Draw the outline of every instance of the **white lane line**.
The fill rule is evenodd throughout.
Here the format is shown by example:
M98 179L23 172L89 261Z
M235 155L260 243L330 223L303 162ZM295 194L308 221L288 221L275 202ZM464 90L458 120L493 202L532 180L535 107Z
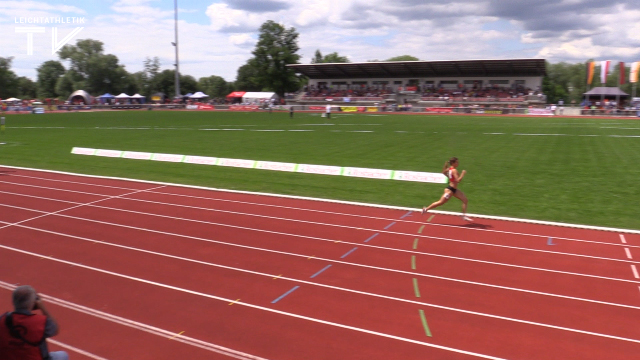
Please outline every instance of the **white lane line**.
M593 303L622 307L631 307L627 305L569 296L543 292L490 284L427 274L388 268L342 261L328 258L314 257L316 259L326 261L332 263L364 268L410 275L473 285L482 286L499 289L540 295ZM58 216L97 223L138 230L159 234L218 244L259 251L294 257L309 258L309 255L300 254L256 247L197 237L131 226L116 224L95 220L81 218L65 215L58 214ZM616 281L638 283L634 281L620 279ZM33 228L35 230L50 232L50 231ZM305 238L313 239L313 237L303 236ZM27 227L22 224L21 227ZM359 245L365 246L363 243Z
M636 267L637 266L632 264L631 267L633 274L636 279L640 279L640 277L638 273L638 271Z
M0 230L5 228L26 222L52 215L57 215L61 212L70 210L84 206L89 206L92 204L103 201L111 199L146 191L147 190L139 190L125 194L114 196L110 196L104 199L93 201L88 203L84 203L64 209L53 212L45 212L45 214L31 218L7 225L0 227ZM148 190L153 190L164 187L166 186L158 186Z
M624 248L627 258L629 259L633 259L631 254L629 248L624 247L626 248Z
M102 319L159 336L165 339L176 334L173 332L142 323L94 309L70 302L45 294L39 293L47 302L59 306L75 311ZM247 360L266 360L266 359L232 349L186 336L182 335L173 340L238 359ZM12 291L15 289L15 285L0 281L0 288ZM98 360L103 359L99 357L93 357ZM51 338L46 340L52 342Z
M557 270L512 264L488 261L484 260L459 257L433 253L414 251L403 249L392 248L368 244L363 244L341 240L342 243L347 244L359 245L363 247L398 252L413 254L417 254L442 258L508 267L559 274L577 276L614 281L628 282L631 280L600 276L596 275L579 273ZM335 242L335 239L315 237L308 236L289 233L271 231L225 224L156 214L96 205L91 205L91 207L148 216L153 216L175 220L186 221L208 225L228 227L287 236L302 238L312 240L330 242ZM0 204L0 206L29 211L38 212L44 212L39 210L21 207L5 204ZM78 220L85 221L103 223L97 220L67 215L58 215ZM114 223L104 223L113 226L127 226ZM73 203L69 201L50 199L45 198L43 199ZM28 197L43 198L34 196L24 195ZM259 248L255 248L264 251L268 249ZM150 229L143 229L145 230L154 231ZM224 243L229 245L232 243ZM1 190L0 193L5 193ZM624 260L619 261L629 262Z
M366 219L391 221L395 219L336 212L270 204L198 196L160 192L151 192L149 193L188 198L252 205L286 209L344 216ZM402 207L393 207L378 205L312 198L296 197L274 194L239 191L224 189L208 188L166 183L166 185L181 188L186 188L233 194L244 194L253 195L257 197L261 196L281 198L289 198L312 201L317 201L350 205L381 208L387 210L392 209L409 211L418 210ZM620 231L621 229L606 228L531 220L489 216L473 214L478 217L503 221L531 223L549 226L558 226L569 227L599 231ZM125 182L162 184L161 183L130 179L106 177L51 171L27 168L26 170L38 171L50 173L102 179L117 180ZM64 180L37 177L25 175L14 174L11 176L30 178L55 182L60 182L78 184L90 186L113 188L127 190L135 190L128 188L95 184ZM527 236L546 239L549 235L544 235L498 230L474 228L468 228L467 231L478 231ZM598 244L612 245L611 243L565 237L553 236L557 239ZM459 226L432 223L427 225L460 229ZM447 215L456 215L458 214L435 210L432 212ZM419 222L407 220L399 220L404 222L418 224ZM624 231L640 233L640 231L623 229ZM6 182L11 184L29 186L25 184ZM9 166L7 168L18 168Z
M619 236L621 240L622 243L624 244L628 243L627 242L624 235L623 234L619 234Z
M504 359L482 354L430 343L420 341L375 331L365 329L343 324L314 318L306 316L265 307L244 302L237 302L236 306L243 306L268 312L331 326L391 339L439 349L493 360L507 360ZM42 257L57 262L82 268L109 275L168 289L229 303L235 300L178 287L153 281L135 277L106 270L43 255L6 246L0 244L0 248L36 257ZM630 339L608 335L599 334L599 336L625 341L640 343L640 340ZM173 331L169 336L176 334Z
M456 308L411 300L378 294L361 291L313 282L302 279L289 278L289 277L278 275L277 278L298 283L352 293L360 295L375 297L395 301L420 305L445 310L473 315L520 323L549 328L558 329L571 332L585 332L581 330L525 320L484 313ZM156 252L117 244L113 244L96 240L65 234L19 225L25 228L84 241L99 243L105 245L159 256L214 267L270 278L274 278L274 274L265 273L222 265L183 257ZM631 309L640 310L640 307L626 306L622 306Z
M63 348L96 360L107 360L107 359L88 352L77 348L67 344L61 342L51 338L48 338L47 341L49 343L54 344Z

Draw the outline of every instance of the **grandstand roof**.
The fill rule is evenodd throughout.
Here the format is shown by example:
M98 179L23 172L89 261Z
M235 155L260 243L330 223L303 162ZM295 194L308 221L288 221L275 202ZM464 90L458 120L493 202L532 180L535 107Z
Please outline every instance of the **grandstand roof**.
M387 62L339 63L305 64L293 64L288 66L293 68L297 72L313 79L360 78L398 78L413 77L417 78L432 77L471 77L542 76L546 75L545 59L510 59L508 60L466 60L444 61L411 61Z

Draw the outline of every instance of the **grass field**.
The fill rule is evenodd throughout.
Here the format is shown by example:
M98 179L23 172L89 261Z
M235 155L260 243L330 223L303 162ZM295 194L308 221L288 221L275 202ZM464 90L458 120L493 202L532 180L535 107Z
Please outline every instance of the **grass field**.
M318 197L419 208L438 199L442 193L443 185L386 180L378 180L196 165L83 156L70 154L72 146L83 147L313 164L434 172L440 172L445 160L452 156L460 158L460 168L468 172L460 187L470 199L469 212L474 213L624 228L640 229L640 188L638 184L640 157L640 121L619 119L559 118L383 114L334 114L329 121L318 114L296 113L292 120L287 113L188 112L180 111L123 111L117 112L74 113L35 115L7 115L7 129L0 139L0 164L243 190ZM455 199L440 209L460 211L460 202Z

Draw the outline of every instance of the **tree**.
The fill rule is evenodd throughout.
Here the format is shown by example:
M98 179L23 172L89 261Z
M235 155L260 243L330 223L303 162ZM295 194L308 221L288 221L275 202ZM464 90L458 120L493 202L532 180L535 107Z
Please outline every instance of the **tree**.
M160 66L161 66L159 58L155 57L151 59L148 56L143 63L143 71L136 74L135 78L141 93L147 96L150 96L157 91L156 84L156 78L160 72Z
M320 51L321 50L316 50L314 57L311 62L312 64L321 63L350 63L350 60L345 56L341 56L336 52L331 53L324 56L323 57Z
M138 90L135 84L135 81L125 69L124 66L119 64L119 60L115 55L103 53L103 43L100 41L88 39L77 41L76 45L66 45L60 50L59 55L61 59L70 61L70 70L75 71L74 82L78 76L83 81L84 86L83 89L93 94L108 92L115 93ZM66 79L63 83L67 85L70 83Z
M413 56L409 55L400 55L402 56L398 56L390 58L384 61L390 62L411 61L419 61L419 59Z
M0 57L0 98L5 98L14 97L18 95L18 79L16 74L11 70L11 66L13 57L8 57L6 58Z
M64 45L59 52L59 59L68 60L72 63L70 69L75 70L77 73L85 78L89 76L90 64L89 64L93 57L104 55L103 52L103 44L101 41L89 39L78 40L75 45Z
M71 93L78 89L85 88L85 84L83 80L81 75L74 70L68 70L64 75L57 80L55 88L55 92L57 95L57 97L61 97L64 99L68 98Z
M35 99L37 94L37 87L35 82L30 79L26 77L19 77L17 79L18 97L22 99Z
M168 70L168 69L159 73L156 77L156 85L157 91L162 92L171 97L175 92L175 70ZM180 82L181 92L185 93L192 92L192 93L197 91L197 82L193 76L187 75L182 75L181 73L179 80Z
M236 80L233 86L236 90L243 91L259 91L263 90L257 79L258 69L254 63L254 59L249 59L247 63L239 68L237 74Z
M49 60L40 65L37 69L37 94L41 99L50 98L54 98L58 96L55 90L58 79L65 74L65 68L59 61Z
M252 63L257 71L255 75L256 83L260 85L264 90L270 90L276 92L280 97L284 97L285 92L296 91L299 87L300 80L296 75L294 70L286 66L290 64L298 64L300 57L297 53L299 49L297 42L298 34L294 28L286 29L281 25L271 20L270 20L261 25L259 39L253 52L254 58Z
M198 80L197 89L203 92L208 95L212 98L224 98L230 92L230 88L228 83L223 78L218 76L213 75L208 77L203 77Z

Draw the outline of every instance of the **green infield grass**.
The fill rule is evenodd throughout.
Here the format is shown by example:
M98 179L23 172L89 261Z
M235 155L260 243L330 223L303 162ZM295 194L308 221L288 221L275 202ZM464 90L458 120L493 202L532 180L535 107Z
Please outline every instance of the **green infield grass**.
M104 112L22 115L6 114L7 128L0 138L0 164L99 175L131 178L220 188L316 197L419 208L438 199L443 191L443 185L387 180L379 180L176 163L107 158L70 154L72 147L81 147L311 164L432 172L440 172L444 161L454 155L460 159L460 169L467 169L467 174L460 186L470 199L468 212L473 213L622 228L640 229L640 169L640 120L612 119L385 114L333 114L331 119L322 118L320 114L296 113L292 120L285 112L266 113L159 111ZM460 202L453 198L441 210L460 211Z

